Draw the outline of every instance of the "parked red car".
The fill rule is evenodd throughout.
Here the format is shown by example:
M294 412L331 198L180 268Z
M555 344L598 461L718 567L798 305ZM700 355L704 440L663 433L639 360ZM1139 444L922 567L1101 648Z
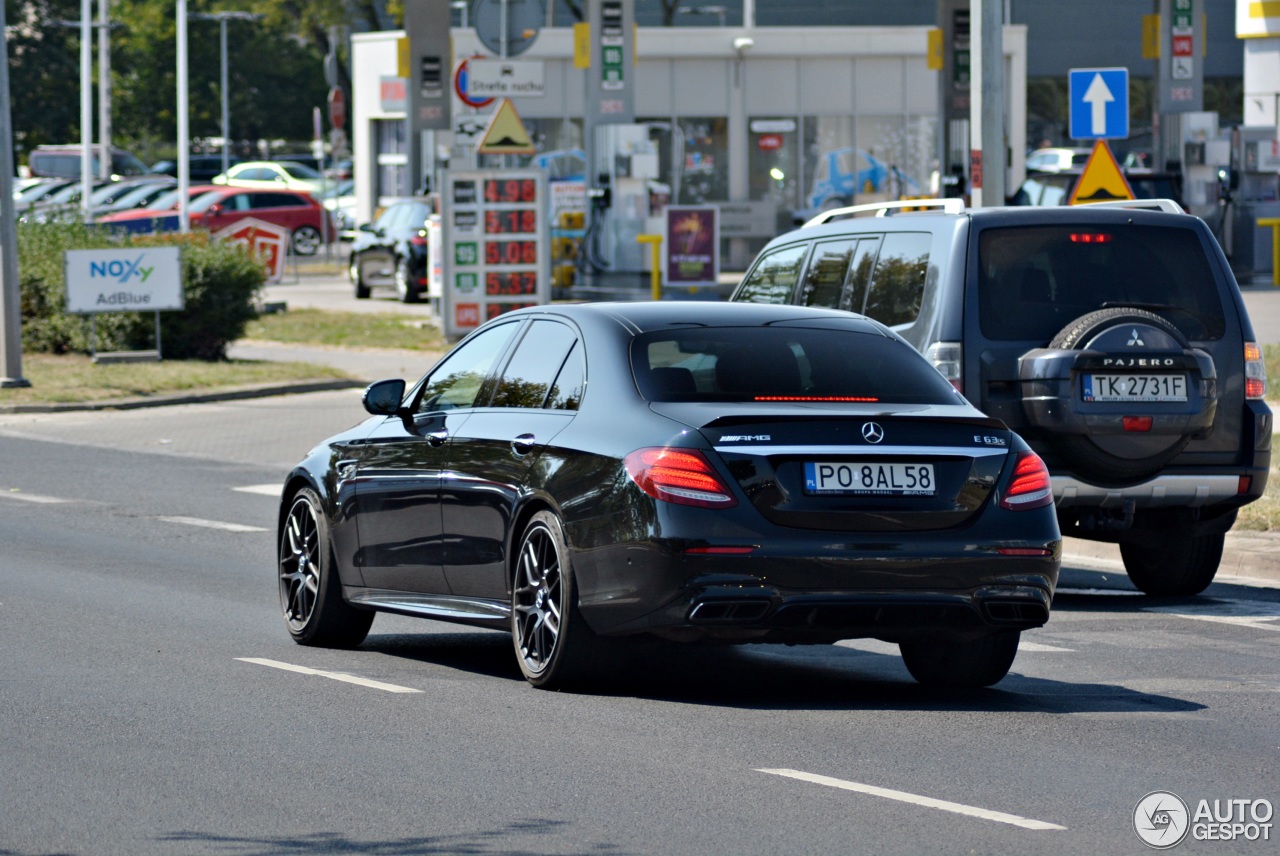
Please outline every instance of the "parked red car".
M336 237L336 226L327 210L309 194L293 191L207 185L193 188L189 210L190 224L216 232L239 221L251 217L289 229L291 251L297 255L307 256L314 255L324 243L324 236ZM102 218L99 222L115 225L134 232L163 231L176 231L178 227L177 193L166 208L124 212Z

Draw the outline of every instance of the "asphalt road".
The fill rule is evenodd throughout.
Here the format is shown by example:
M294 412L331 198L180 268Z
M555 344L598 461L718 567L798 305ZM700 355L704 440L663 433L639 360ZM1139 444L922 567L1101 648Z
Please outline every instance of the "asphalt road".
M295 647L282 626L275 593L274 496L285 469L308 445L359 417L355 392L143 411L55 414L0 419L0 756L0 854L573 853L941 853L1144 853L1132 825L1135 804L1152 790L1170 790L1186 800L1279 799L1280 589L1217 584L1201 599L1153 600L1136 595L1123 578L1070 563L1048 627L1028 633L1012 674L994 689L950 694L913 684L892 647L871 641L816 648L673 649L649 653L594 694L534 691L521 680L505 635L380 615L365 646L348 652ZM1274 842L1186 842L1180 852L1274 853Z

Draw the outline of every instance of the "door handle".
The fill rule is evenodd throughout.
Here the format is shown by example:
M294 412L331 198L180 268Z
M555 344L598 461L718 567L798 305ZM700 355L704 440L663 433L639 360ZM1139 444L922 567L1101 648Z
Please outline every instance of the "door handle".
M536 443L536 438L534 434L528 433L524 433L514 438L511 442L511 449L518 455L525 455L533 449Z
M448 431L444 429L440 429L426 434L426 439L429 444L434 447L438 447L445 443L449 436Z

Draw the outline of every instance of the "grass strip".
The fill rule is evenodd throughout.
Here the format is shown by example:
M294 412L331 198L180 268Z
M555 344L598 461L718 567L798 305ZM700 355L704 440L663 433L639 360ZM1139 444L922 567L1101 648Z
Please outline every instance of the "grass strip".
M446 351L447 345L439 328L433 320L417 316L333 311L314 309L295 309L263 315L248 325L245 332L246 339L298 344L433 351Z
M23 357L23 376L31 383L30 387L0 389L0 405L90 402L232 388L265 384L345 379L351 376L335 368L298 362L236 361L218 362L175 360L136 363L96 364L85 355L28 354Z

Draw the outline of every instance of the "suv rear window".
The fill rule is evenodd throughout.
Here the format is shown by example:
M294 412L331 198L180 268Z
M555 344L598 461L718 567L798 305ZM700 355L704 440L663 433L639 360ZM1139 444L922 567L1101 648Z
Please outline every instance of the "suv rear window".
M785 304L790 302L808 247L806 243L776 250L761 258L740 286L735 299L742 302L774 304Z
M1224 335L1225 319L1218 286L1197 232L1180 227L1071 225L984 229L978 241L980 325L984 337L995 340L1048 342L1073 319L1105 306L1130 306L1148 309L1170 321L1191 339L1218 339Z
M788 401L958 404L953 387L907 343L878 334L847 330L788 327L706 328L655 332L638 336L632 346L632 367L642 395L649 401Z

